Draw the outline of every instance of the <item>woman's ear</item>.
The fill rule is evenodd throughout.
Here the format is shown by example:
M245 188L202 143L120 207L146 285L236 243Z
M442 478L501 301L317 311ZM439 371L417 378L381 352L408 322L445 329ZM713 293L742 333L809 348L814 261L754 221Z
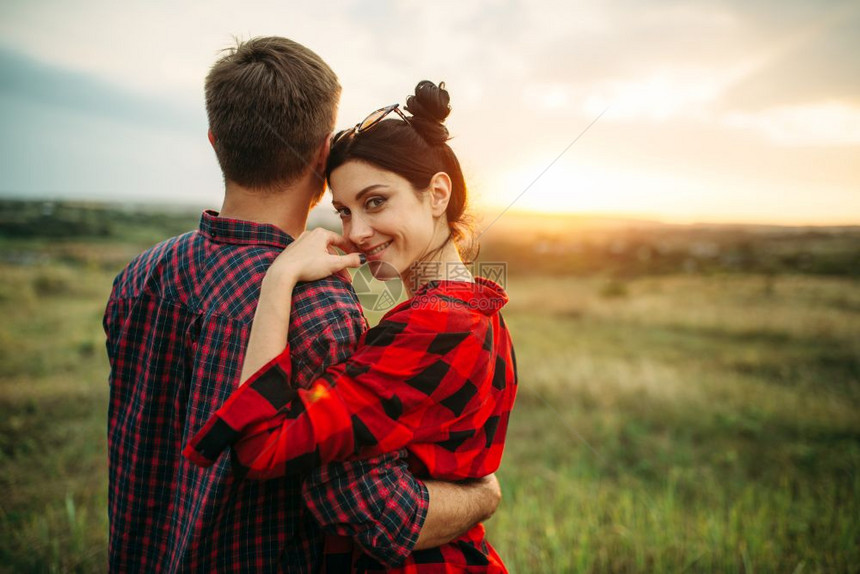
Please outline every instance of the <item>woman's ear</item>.
M452 184L450 176L444 172L438 172L432 176L428 189L433 217L439 217L445 214L451 196L452 188Z

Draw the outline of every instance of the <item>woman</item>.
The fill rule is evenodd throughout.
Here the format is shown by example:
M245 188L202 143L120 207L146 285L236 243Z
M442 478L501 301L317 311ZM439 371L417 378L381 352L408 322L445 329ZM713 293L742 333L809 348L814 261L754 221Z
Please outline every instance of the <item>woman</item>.
M344 237L322 229L304 233L277 258L265 277L243 368L244 383L194 438L184 453L198 465L211 465L228 445L234 444L234 461L252 478L267 478L300 471L331 461L373 456L407 447L411 471L418 477L452 480L482 477L498 469L516 389L515 363L510 337L499 311L508 299L503 289L491 281L472 277L460 251L466 252L468 235L464 220L466 189L459 163L447 143L448 133L443 123L450 110L444 85L424 81L407 101L408 118L396 105L379 110L358 125L334 136L326 172L336 209L342 218ZM290 350L283 348L289 322L291 291L297 282L314 280L366 261L379 280L400 276L411 297L387 313L377 326L366 332L349 361L331 368L308 390L290 388ZM461 572L506 572L499 557L485 539L481 524L439 549L415 551L401 568L408 572L439 571L440 563ZM332 246L359 253L333 255ZM395 111L401 119L385 118Z

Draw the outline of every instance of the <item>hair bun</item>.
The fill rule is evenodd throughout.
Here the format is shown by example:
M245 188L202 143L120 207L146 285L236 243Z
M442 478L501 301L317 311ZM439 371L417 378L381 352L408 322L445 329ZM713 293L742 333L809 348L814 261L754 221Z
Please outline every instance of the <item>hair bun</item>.
M444 82L440 82L438 86L431 81L423 80L416 87L414 93L407 98L405 108L412 116L410 121L417 132L431 145L436 145L446 142L449 138L449 133L444 123L451 111L449 94L444 87Z

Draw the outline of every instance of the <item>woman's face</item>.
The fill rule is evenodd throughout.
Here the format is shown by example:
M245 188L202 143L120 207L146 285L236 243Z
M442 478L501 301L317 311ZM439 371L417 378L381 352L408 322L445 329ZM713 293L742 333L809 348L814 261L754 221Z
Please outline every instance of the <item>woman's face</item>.
M439 208L432 192L415 190L408 180L394 173L360 161L349 161L332 171L329 181L333 196L333 204L342 220L344 236L366 255L372 273L377 279L386 280L402 275L416 261L441 244L447 234L447 226L443 216L439 222Z

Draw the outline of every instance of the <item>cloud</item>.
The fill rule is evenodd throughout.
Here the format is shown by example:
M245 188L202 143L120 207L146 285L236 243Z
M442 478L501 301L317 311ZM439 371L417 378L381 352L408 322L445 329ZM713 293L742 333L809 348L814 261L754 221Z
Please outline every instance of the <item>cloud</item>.
M9 196L37 196L118 199L132 197L153 200L199 201L208 196L218 196L221 187L218 169L206 140L206 118L202 106L195 108L179 101L138 93L87 74L44 63L7 49L0 49L0 168L4 176L0 193Z
M758 132L777 145L797 147L832 146L860 146L860 106L851 106L835 102L831 103L775 107L759 112L736 112L728 114L725 119L726 125L735 128L748 129Z
M602 3L529 4L515 15L523 22L519 30L499 52L499 57L512 62L514 80L527 86L529 95L539 92L556 94L554 101L562 99L569 105L557 113L589 116L609 105L612 109L607 120L640 117L661 121L674 117L698 117L703 121L717 120L724 111L748 110L833 99L860 99L860 77L855 71L860 45L860 6L850 2L770 1L752 3L728 0L704 2L663 1L647 3L616 0Z
M200 130L201 109L162 97L147 96L89 75L42 62L18 52L0 47L0 92L8 97L88 114L170 130Z
M0 144L26 164L13 139L29 138L32 159L39 156L38 138L67 142L84 140L117 168L114 178L87 174L91 155L76 152L79 170L59 169L64 176L107 189L117 185L123 167L135 175L124 189L131 195L172 186L201 193L213 188L219 171L199 134L204 128L202 81L217 52L238 37L274 34L291 37L317 51L340 76L344 90L338 126L350 126L380 105L403 101L419 79L446 80L454 109L448 127L472 188L490 197L510 169L546 166L607 104L611 109L558 164L584 162L617 172L643 173L653 167L654 177L681 172L690 189L722 173L737 173L725 202L743 196L742 188L763 182L776 187L795 181L815 195L815 181L824 177L834 189L857 189L857 172L844 167L843 155L856 151L856 111L860 105L860 77L855 72L860 45L858 4L847 0L654 0L613 0L572 3L548 0L478 0L469 2L402 0L265 1L241 4L225 0L174 3L162 0L120 7L107 0L80 2L6 0L0 22L3 43L16 49L0 53L0 97L19 103L4 107L2 121L18 136L0 135ZM33 166L26 181L47 180L61 186L63 180ZM162 168L179 156L194 175ZM67 165L61 145L51 148L56 166ZM29 118L27 134L13 115ZM136 138L133 154L122 149Z
M759 65L728 90L723 99L723 108L733 110L754 111L768 108L836 100L860 104L860 76L857 72L857 55L860 51L860 5L850 3L830 10L815 14L769 42L761 51Z

